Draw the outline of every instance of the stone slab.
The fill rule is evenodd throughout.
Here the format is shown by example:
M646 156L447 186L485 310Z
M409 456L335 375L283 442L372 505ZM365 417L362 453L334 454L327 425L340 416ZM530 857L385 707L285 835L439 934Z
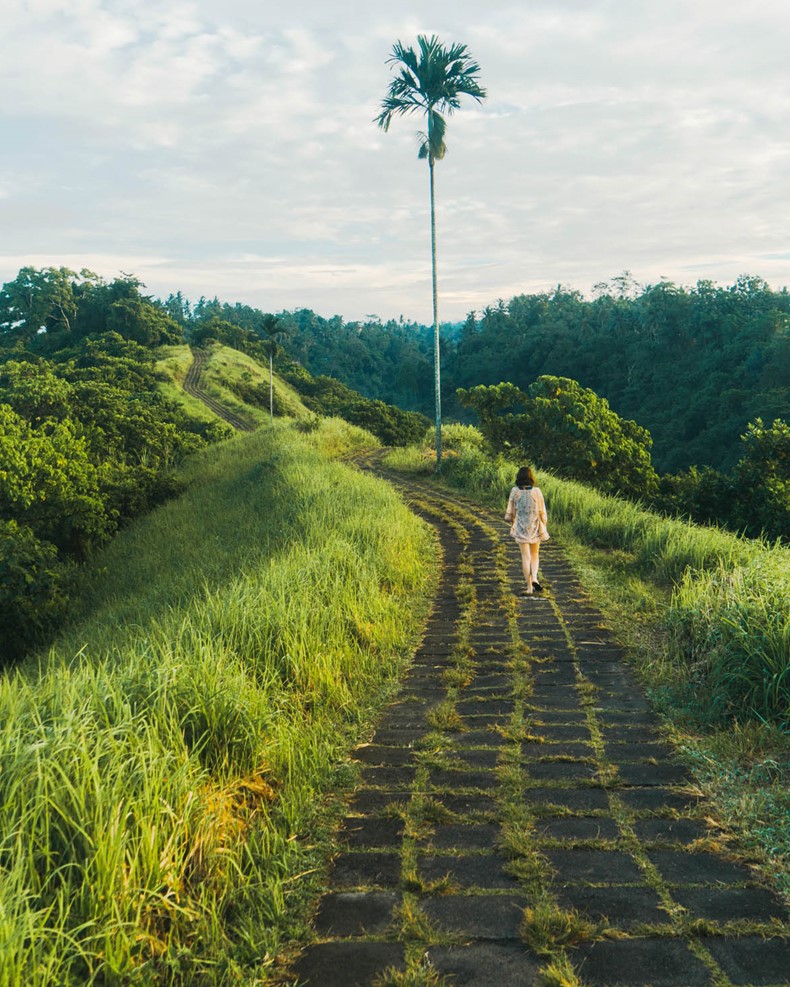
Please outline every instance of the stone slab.
M664 880L671 884L729 884L752 881L752 875L748 868L740 864L729 861L719 855L707 852L676 851L670 850L647 850L647 856L656 867Z
M497 764L499 753L496 749L477 750L473 749L469 749L462 752L454 752L454 757L471 769L479 769L484 768L493 769Z
M473 685L481 689L498 689L506 692L512 688L512 678L508 673L488 672L489 673L476 674L473 681Z
M604 919L614 926L626 929L640 923L665 923L669 921L669 915L661 907L661 901L655 890L647 886L627 887L615 886L603 887L567 886L557 891L556 896L561 907L568 909L575 909L581 914L598 921Z
M762 888L704 887L674 888L671 895L677 902L686 908L691 916L721 922L742 920L768 922L775 918L787 923L790 918L788 910L778 896Z
M412 712L385 713L380 721L379 728L386 731L392 729L410 731L416 738L429 730L427 714L430 710L426 705L419 713Z
M413 783L417 767L404 765L394 766L370 766L363 768L362 777L364 784L372 787L383 788L391 790L401 789L408 791Z
M581 813L591 809L608 809L608 800L605 790L598 788L571 788L540 786L526 789L524 793L524 799L527 803L539 806L556 805Z
M340 853L335 860L330 879L332 887L361 887L373 885L393 887L399 884L401 875L401 859L399 854L382 851L371 851L373 852Z
M519 932L524 910L529 900L522 895L506 894L502 895L450 895L427 899L420 904L430 919L446 930L482 940L519 941Z
M548 742L560 743L566 741L590 741L591 737L589 729L584 723L566 724L555 724L537 723L535 716L532 732L542 737Z
M760 937L746 937L737 939L722 939L706 938L702 941L736 987L764 987L790 984L790 938L780 938L764 939Z
M605 726L606 722L615 723L627 723L647 719L650 713L650 708L646 701L642 703L616 703L608 702L602 698L597 700L593 709L600 723Z
M513 944L506 944L481 942L464 946L430 947L425 956L440 976L449 978L453 987L535 987L540 983L538 975L541 963L523 947Z
M512 715L514 708L514 700L504 699L471 699L458 702L456 708L459 715L470 716L487 715L502 718Z
M378 744L369 744L354 751L353 755L356 760L368 765L399 766L406 765L413 761L414 752L412 748L397 746L385 746Z
M697 796L691 793L683 792L676 792L660 787L652 787L636 788L625 788L618 791L618 797L631 809L642 812L658 812L669 809L683 811L695 806L699 800Z
M490 790L496 788L499 782L493 770L463 770L431 769L429 776L429 785L445 790L472 789Z
M528 712L531 717L537 724L552 725L562 724L571 725L584 725L586 721L586 713L577 706L572 708L562 709L557 708L549 709L541 709L529 710Z
M571 663L552 663L547 665L537 666L533 664L532 669L532 681L536 689L563 688L572 688L576 682L576 673Z
M606 817L563 816L554 818L550 817L541 819L535 826L535 834L538 839L573 840L617 840L620 835L618 827L613 819Z
M410 793L401 791L395 792L364 788L356 792L348 805L351 812L362 814L376 813L383 814L392 811L393 807L406 804L410 801Z
M492 797L484 794L474 793L439 793L434 796L448 810L461 816L497 813L497 806Z
M572 757L582 759L594 757L595 753L591 745L583 742L573 741L568 741L558 744L549 742L543 743L525 742L522 747L522 755L524 760L529 762L540 761L550 761L559 757Z
M607 745L614 742L637 743L653 742L659 740L661 736L657 726L646 726L642 724L635 723L631 724L602 724L604 741Z
M383 934L392 924L395 911L401 900L400 895L390 892L342 892L325 895L321 900L315 922L315 930L321 937L353 937L365 935Z
M713 981L710 971L691 951L686 943L677 939L639 939L602 941L579 947L570 954L583 983L588 987L682 987L709 987Z
M494 846L499 835L500 827L492 823L468 824L439 824L434 827L434 831L427 841L429 845L437 849L476 850L490 849Z
M396 818L383 818L373 817L369 818L347 817L338 835L339 841L349 847L359 848L392 847L400 845L404 828L401 820Z
M467 715L462 717L463 723L465 728L473 731L492 727L505 726L509 718L510 714L504 714L500 715Z
M413 748L415 741L419 739L420 733L409 727L402 728L392 727L386 727L381 724L375 732L372 743L376 745L401 746L404 748Z
M530 778L542 781L575 781L592 779L597 770L596 766L584 762L562 761L538 761L527 764L527 770Z
M673 751L668 745L648 742L638 743L613 742L609 741L606 744L606 753L616 763L645 761L650 760L667 760L673 755Z
M467 731L453 734L451 741L453 746L458 748L493 747L499 747L510 742L501 734L495 730L482 729L482 730L471 729Z
M650 818L636 820L633 824L634 830L639 839L645 843L656 842L667 842L688 844L705 837L710 831L703 820L685 817L679 818Z
M308 987L369 987L384 970L393 967L401 971L405 969L404 946L395 943L346 941L316 944L306 948L294 965L293 970L298 979L299 984Z
M600 884L614 884L639 883L644 880L644 875L634 859L627 853L615 850L573 849L564 850L546 849L542 852L556 872L553 881L557 884L569 884L585 882Z
M620 785L639 786L653 786L682 785L689 782L690 777L686 769L681 766L667 762L657 764L643 763L617 763L618 771L615 783ZM612 754L610 749L610 758Z
M458 856L447 854L439 855L421 855L418 864L419 871L424 878L430 881L436 881L448 876L452 884L464 889L475 888L486 890L503 889L515 890L518 886L517 880L504 872L502 859L493 855Z

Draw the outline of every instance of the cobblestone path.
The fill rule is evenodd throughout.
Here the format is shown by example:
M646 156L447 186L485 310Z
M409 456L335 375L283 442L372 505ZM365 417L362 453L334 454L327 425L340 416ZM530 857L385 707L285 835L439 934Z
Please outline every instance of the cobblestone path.
M517 552L498 517L459 498L444 500L421 486L401 483L416 509L437 528L443 553L442 579L425 634L397 701L384 712L371 743L356 752L364 778L348 807L329 884L316 913L313 938L292 968L293 982L318 987L366 985L443 985L593 987L776 987L790 984L790 923L787 910L747 863L728 856L684 767L677 762L619 648L583 592L556 542L548 542L541 554L545 594L519 598L522 581Z

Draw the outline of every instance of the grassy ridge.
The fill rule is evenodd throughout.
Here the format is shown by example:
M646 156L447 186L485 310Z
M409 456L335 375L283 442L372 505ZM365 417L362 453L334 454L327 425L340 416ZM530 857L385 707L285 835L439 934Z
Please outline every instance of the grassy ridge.
M264 978L283 934L289 934L319 857L314 848L321 796L344 780L339 761L388 692L415 633L414 614L432 577L430 536L387 486L326 457L371 440L360 431L330 421L308 437L285 425L236 439L195 456L186 466L188 492L121 534L101 556L83 593L84 615L36 668L26 667L0 680L0 825L3 880L0 884L0 985L148 983L229 984Z
M232 348L215 342L210 342L205 346L206 362L201 383L204 390L228 409L255 425L269 424L269 369L250 356ZM156 366L160 389L172 400L181 405L189 415L200 420L215 421L217 417L213 411L183 390L183 382L193 358L191 348L187 344L159 347ZM296 419L309 417L311 413L304 405L298 393L276 373L273 379L275 416L286 416Z

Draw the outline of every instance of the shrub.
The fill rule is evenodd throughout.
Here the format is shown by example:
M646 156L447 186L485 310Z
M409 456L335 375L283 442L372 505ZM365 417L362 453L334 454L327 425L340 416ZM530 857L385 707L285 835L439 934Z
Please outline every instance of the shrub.
M67 600L63 585L63 569L57 562L57 552L54 546L37 538L29 528L12 520L2 520L0 524L0 661L12 661L22 656L28 648L45 637L64 613Z

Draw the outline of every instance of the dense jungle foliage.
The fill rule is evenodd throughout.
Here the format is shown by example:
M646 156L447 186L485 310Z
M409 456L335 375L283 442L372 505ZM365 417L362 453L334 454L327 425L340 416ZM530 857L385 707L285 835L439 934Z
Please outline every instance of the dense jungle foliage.
M155 369L157 351L169 344L220 339L267 363L272 339L222 320L207 307L187 323L172 298L167 305L143 294L139 280L126 274L108 283L88 270L77 273L66 268L24 269L0 290L0 656L11 661L45 639L61 624L68 610L70 571L127 522L173 494L178 487L173 468L189 453L232 432L226 424L193 418L162 393ZM279 361L298 390L305 391L305 403L316 413L340 416L371 431L389 445L415 441L429 424L423 416L365 398L331 378L315 378L279 353ZM243 397L267 404L268 390Z
M442 326L443 409L448 418L473 419L456 398L456 389L509 382L524 388L541 375L565 376L596 392L622 417L635 420L652 435L654 466L662 473L708 466L724 472L732 470L742 455L740 437L759 416L765 423L790 419L790 292L773 290L759 277L743 277L727 288L703 280L690 289L665 281L639 288L627 274L596 286L594 300L560 286L549 292L518 296L469 315L462 326ZM293 313L289 352L313 373L330 373L357 390L431 415L433 404L432 388L418 383L431 380L431 338L429 329L393 321L343 325L339 319L324 320L309 312Z

